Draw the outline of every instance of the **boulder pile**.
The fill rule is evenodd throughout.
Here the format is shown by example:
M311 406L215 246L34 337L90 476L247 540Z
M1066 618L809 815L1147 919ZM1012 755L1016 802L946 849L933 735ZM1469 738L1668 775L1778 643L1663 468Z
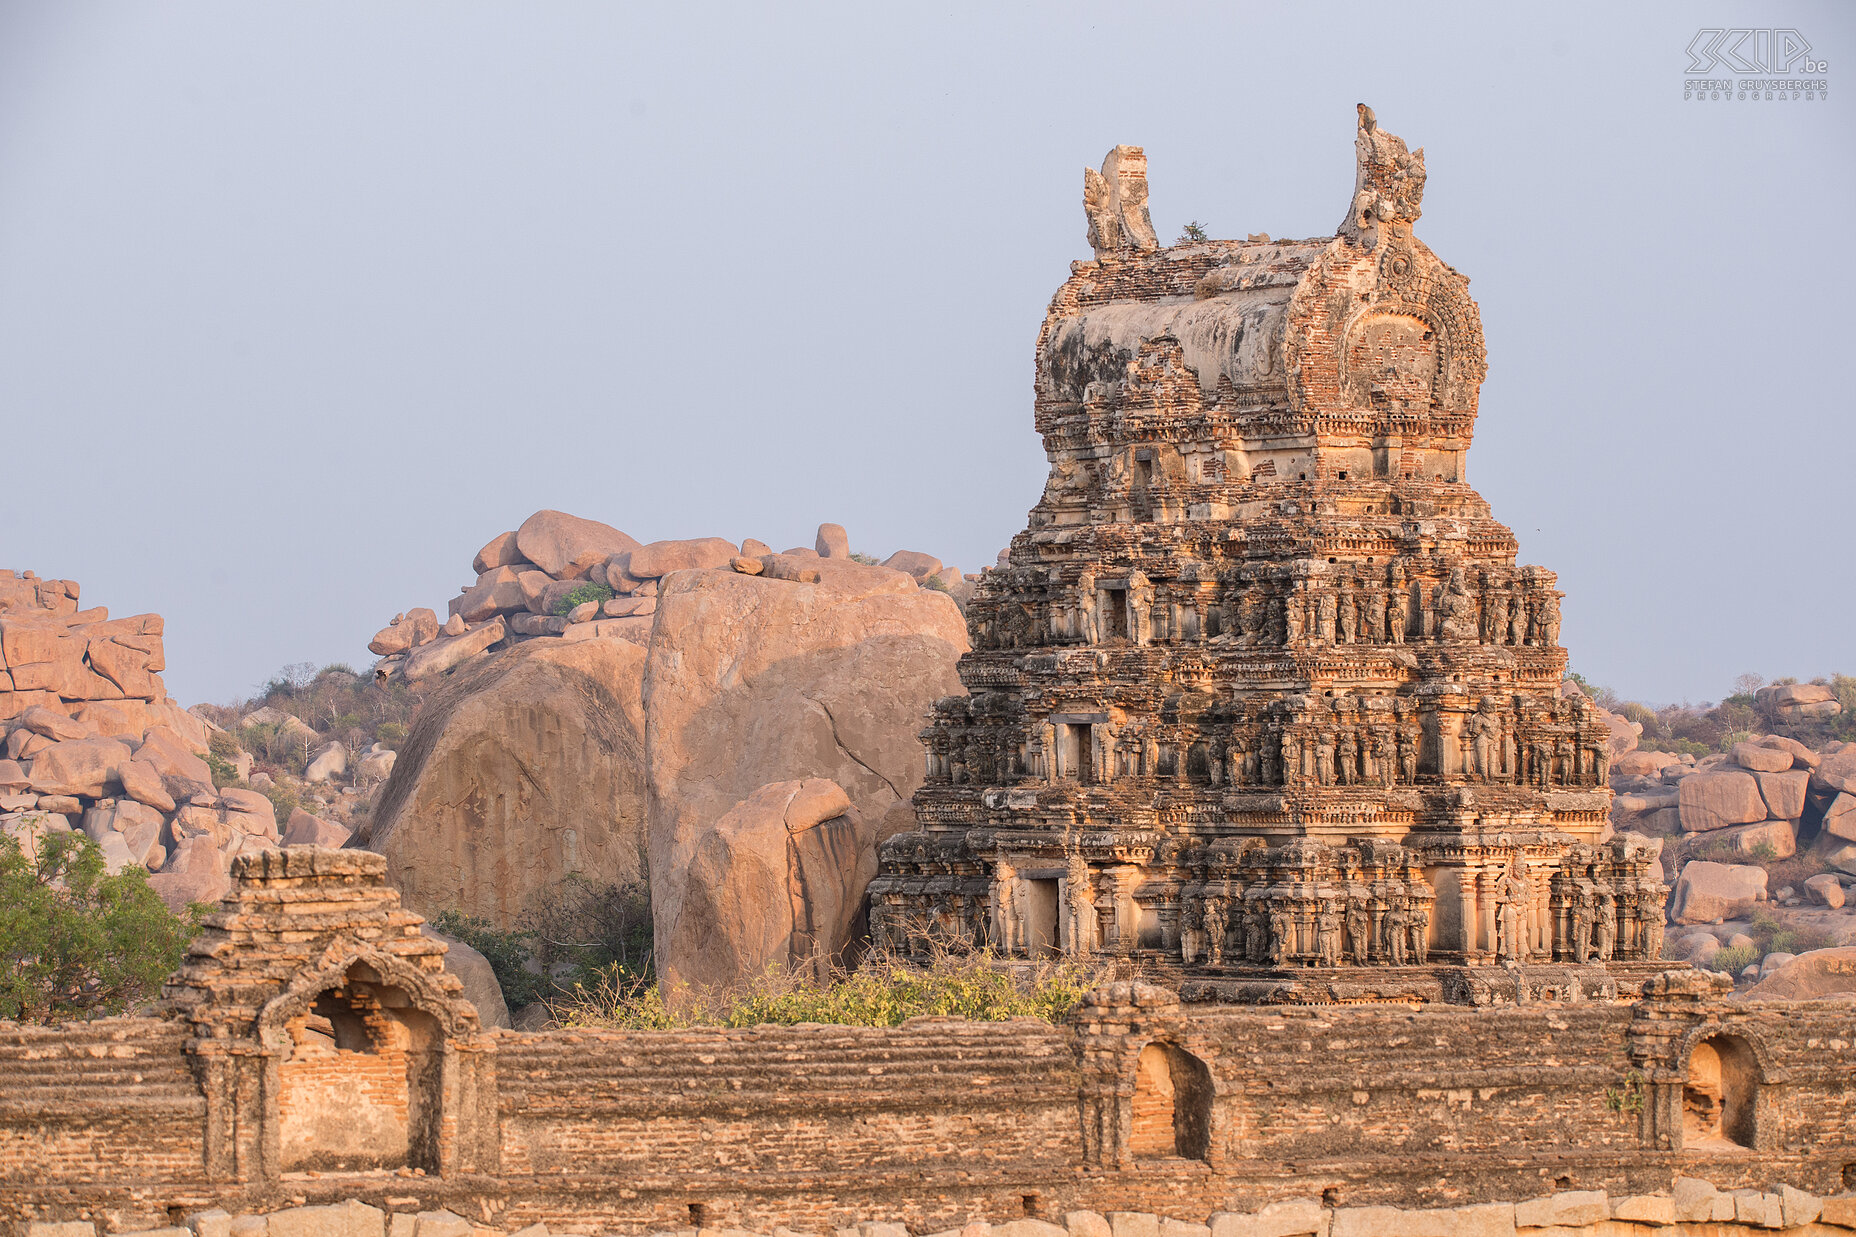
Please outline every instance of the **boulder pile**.
M1799 958L1815 958L1856 944L1856 743L1829 741L1814 749L1789 736L1754 734L1732 744L1728 751L1702 756L1638 749L1616 757L1612 765L1613 825L1663 843L1662 862L1671 885L1667 955L1727 971L1768 993L1779 989L1762 983ZM1775 711L1810 709L1809 717L1833 716L1837 703L1822 684L1792 684L1760 690ZM1846 966L1814 981L1855 985Z
M0 582L0 829L32 854L47 834L81 830L98 843L112 872L137 865L152 873L150 884L177 911L191 901L214 901L230 887L230 858L247 850L277 848L281 839L271 799L251 789L216 789L207 761L212 725L164 694L163 618L152 613L111 620L105 608L78 609L78 583L3 570Z
M451 602L453 636L431 635L436 620L414 612L379 634L380 674L431 677L430 688L360 844L384 853L409 906L433 912L454 908L507 926L564 879L650 884L659 975L695 989L730 986L776 963L836 957L862 932L863 898L880 841L914 825L910 799L925 773L919 731L935 699L961 690L954 666L968 644L959 602L974 584L925 553L898 552L884 565L852 552L842 527L822 525L814 546L776 553L762 543L703 538L639 544L613 528L543 511L478 553L479 582ZM491 629L499 632L436 678L415 660ZM610 596L577 600L579 587Z
M679 571L722 570L794 580L805 580L803 560L821 558L874 560L853 555L845 529L837 524L821 524L814 545L775 553L764 543L751 538L739 544L715 536L643 543L608 525L551 509L533 513L518 529L495 536L479 550L471 564L477 578L448 603L448 617L442 624L432 609L416 608L397 615L368 645L380 659L374 671L383 681L396 675L412 683L446 673L498 649L542 636L573 640L602 637L648 644L663 580ZM964 609L975 582L931 555L907 550L894 553L882 565L914 578L918 585L947 593Z

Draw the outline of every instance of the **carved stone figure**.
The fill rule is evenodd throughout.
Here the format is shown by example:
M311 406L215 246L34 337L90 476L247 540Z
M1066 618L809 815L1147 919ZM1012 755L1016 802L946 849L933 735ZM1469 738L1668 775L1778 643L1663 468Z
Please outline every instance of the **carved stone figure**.
M1327 900L1322 902L1317 921L1316 939L1317 953L1323 966L1338 966L1341 960L1342 946L1342 916L1335 901Z
M1092 872L1081 855L1073 854L1068 862L1064 890L1067 906L1068 938L1066 942L1066 953L1074 957L1086 957L1094 951L1095 925L1095 903Z
M1410 935L1411 961L1417 965L1426 965L1428 957L1428 934L1430 919L1429 912L1421 902L1413 901L1408 913L1408 927Z
M1382 919L1382 932L1392 966L1404 966L1408 964L1408 954L1410 919L1406 900L1402 897L1393 897Z
M1615 951L1617 936L1617 902L1609 892L1600 894L1594 911L1593 940L1593 953L1599 962L1610 961Z
M1075 610L1076 616L1076 632L1086 644L1093 645L1099 643L1100 637L1097 597L1097 584L1094 572L1086 568L1079 577L1076 586Z
M1593 960L1593 939L1597 913L1593 894L1582 888L1576 892L1571 910L1574 960L1583 963Z
M1222 966L1228 918L1228 899L1216 894L1205 897L1202 903L1203 911L1203 926L1207 947L1208 964L1212 966Z
M1269 903L1268 916L1268 937L1266 963L1274 968L1283 966L1290 946L1291 918L1279 900L1273 900Z
M1153 586L1145 574L1137 570L1130 573L1126 595L1128 610L1128 633L1136 644L1145 645L1152 642L1152 612L1154 597Z
M1368 965L1370 956L1371 934L1371 916L1363 900L1356 897L1349 900L1345 914L1345 923L1351 956L1354 964L1358 966Z
M1243 916L1245 959L1253 964L1262 964L1268 956L1269 926L1267 915L1261 906L1253 903Z
M1337 601L1334 592L1328 587L1322 586L1314 597L1316 620L1316 640L1323 644L1333 644L1336 633Z
M1499 736L1499 728L1492 715L1492 705L1486 699L1466 722L1466 734L1469 740L1473 765L1473 773L1478 779L1488 780L1494 772Z

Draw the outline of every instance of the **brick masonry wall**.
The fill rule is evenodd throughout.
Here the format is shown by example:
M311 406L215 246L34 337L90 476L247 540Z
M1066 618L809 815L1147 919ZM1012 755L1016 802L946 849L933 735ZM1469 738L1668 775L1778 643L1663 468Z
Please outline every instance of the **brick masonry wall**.
M117 1232L214 1205L247 1211L354 1197L391 1209L449 1207L481 1223L632 1234L687 1226L826 1229L881 1218L933 1233L976 1219L1061 1218L1074 1209L1205 1216L1297 1197L1325 1198L1329 1207L1448 1207L1523 1198L1560 1189L1605 1189L1615 1197L1664 1192L1683 1173L1732 1187L1840 1193L1856 1173L1856 1073L1846 1004L1718 1003L1705 1026L1751 1042L1768 1073L1771 1122L1758 1150L1653 1150L1629 1038L1643 1006L1588 1004L1473 1011L1377 1006L1167 1009L1121 1036L1087 1014L1072 1026L921 1020L900 1028L786 1027L665 1032L498 1033L493 1037L501 1156L497 1172L416 1177L384 1172L208 1182L200 1169L205 1107L178 1022L118 1018L56 1030L0 1026L0 1234L31 1220L90 1218ZM1212 1160L1107 1158L1090 1149L1091 1106L1106 1093L1139 1110L1133 1063L1158 1038L1206 1063L1213 1083Z

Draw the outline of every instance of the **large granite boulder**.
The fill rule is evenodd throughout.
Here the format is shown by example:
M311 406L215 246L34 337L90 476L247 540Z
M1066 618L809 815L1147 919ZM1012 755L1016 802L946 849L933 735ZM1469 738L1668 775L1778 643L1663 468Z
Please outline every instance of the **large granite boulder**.
M764 785L722 815L695 840L680 910L668 933L657 940L661 978L673 995L683 984L696 991L731 988L773 966L814 966L822 974L863 931L863 895L877 868L874 833L835 781L812 778Z
M1856 946L1807 951L1794 957L1763 978L1746 993L1746 999L1797 1000L1837 999L1856 1001Z
M462 996L474 1006L485 1029L510 1028L511 1019L500 984L489 961L483 954L461 940L422 924L421 933L445 944L444 969L463 983Z
M575 873L600 882L629 882L644 876L645 779L644 725L639 700L645 650L620 640L528 641L452 678L427 700L384 786L365 845L388 856L390 877L413 907L429 914L453 908L509 926L535 895Z
M1680 780L1678 793L1681 822L1685 830L1708 831L1767 819L1768 810L1757 781L1751 773L1735 768L1723 768L1694 774Z
M935 698L961 691L954 664L968 646L963 617L947 595L920 588L907 574L836 558L807 559L814 583L723 570L683 572L667 578L659 598L644 681L651 788L649 843L658 967L666 969L696 851L724 815L770 782L826 778L841 787L877 842L915 826L909 799L924 776L919 731Z
M1767 873L1763 868L1751 865L1727 864L1709 861L1692 861L1683 867L1672 895L1673 921L1683 924L1712 923L1749 916L1755 905L1767 899Z
M515 533L515 546L521 557L556 579L585 575L595 563L602 562L609 557L636 549L639 543L625 533L599 522L552 510L542 510L531 515Z

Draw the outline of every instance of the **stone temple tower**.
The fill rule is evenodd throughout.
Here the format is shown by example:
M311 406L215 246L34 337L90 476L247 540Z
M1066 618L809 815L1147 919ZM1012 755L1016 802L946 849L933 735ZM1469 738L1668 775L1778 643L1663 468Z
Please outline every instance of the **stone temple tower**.
M968 612L972 649L958 669L969 694L940 700L924 733L928 779L914 800L920 828L887 841L872 891L872 934L879 947L919 949L931 938L1015 956L1123 955L1199 1000L1423 999L1481 1003L1609 993L1660 954L1664 895L1650 854L1608 835L1608 731L1583 698L1561 698L1560 597L1552 571L1516 564L1517 542L1468 482L1465 468L1486 361L1478 311L1463 277L1417 238L1425 163L1359 107L1356 192L1335 235L1307 240L1188 241L1161 248L1148 216L1145 156L1123 145L1084 178L1091 261L1078 261L1052 301L1037 342L1035 420L1051 465L1046 488L1001 566L987 571Z

